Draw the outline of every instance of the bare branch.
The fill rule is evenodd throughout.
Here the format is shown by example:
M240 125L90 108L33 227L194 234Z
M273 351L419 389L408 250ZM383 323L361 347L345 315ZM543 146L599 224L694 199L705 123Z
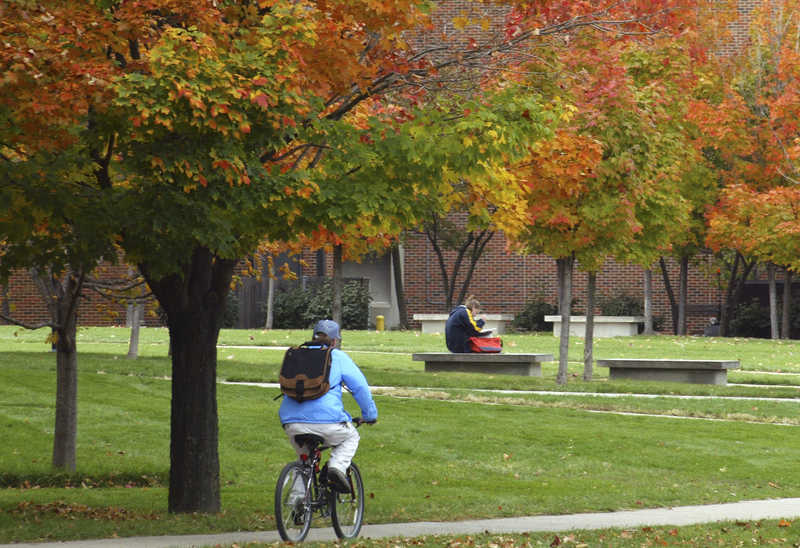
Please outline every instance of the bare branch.
M4 314L0 313L0 319L8 323L30 330L36 330L44 327L57 328L52 322L43 322L39 324L32 324L26 323Z
M85 281L85 286L92 289L113 291L118 292L125 292L142 286L146 284L146 282L143 277L139 276L133 279L129 279L118 281L101 280L92 278Z

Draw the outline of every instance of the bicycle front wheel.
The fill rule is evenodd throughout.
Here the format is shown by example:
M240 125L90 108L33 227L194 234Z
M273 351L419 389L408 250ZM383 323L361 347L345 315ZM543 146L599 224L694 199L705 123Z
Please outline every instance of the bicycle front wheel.
M312 519L311 494L307 492L308 478L301 465L297 463L289 463L282 470L278 478L275 491L275 515L278 531L283 541L300 542L304 540L310 528Z
M361 474L356 464L352 463L347 474L351 489L350 493L331 492L331 498L332 524L338 538L347 539L358 537L362 524L364 511L364 489Z

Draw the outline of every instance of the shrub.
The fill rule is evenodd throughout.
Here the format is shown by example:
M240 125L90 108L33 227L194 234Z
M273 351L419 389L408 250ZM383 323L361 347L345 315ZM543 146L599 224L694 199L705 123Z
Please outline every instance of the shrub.
M230 291L227 296L225 309L223 314L222 325L223 328L233 328L237 327L239 318L239 299L238 294L234 291Z
M280 290L275 293L273 304L273 328L278 329L289 329L306 328L310 326L305 324L304 313L308 306L311 296L310 291L297 285L289 289ZM264 310L266 314L266 307L263 306Z
M641 316L643 313L643 305L640 299L636 298L624 293L612 297L602 297L598 299L598 307L600 308L602 315L611 316Z
M550 322L544 322L544 316L547 315L557 314L557 310L556 306L539 299L528 301L522 311L516 315L512 323L512 327L519 330L538 331L547 331L551 329Z
M304 329L312 327L318 320L331 317L332 313L333 295L331 278L324 281L310 285L305 289L298 285L292 288L276 292L273 308L273 327L277 329ZM367 329L369 320L369 304L371 300L369 293L368 285L358 280L350 280L344 283L342 295L342 328L347 329Z
M745 337L770 338L770 327L769 308L761 306L758 299L754 298L750 302L740 304L736 308L730 322L731 335Z

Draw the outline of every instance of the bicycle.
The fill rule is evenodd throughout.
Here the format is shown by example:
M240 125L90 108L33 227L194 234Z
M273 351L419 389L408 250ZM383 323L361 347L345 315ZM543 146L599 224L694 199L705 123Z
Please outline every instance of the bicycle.
M352 462L346 473L350 491L346 493L338 492L327 481L327 463L320 469L322 451L327 448L322 437L314 434L301 434L294 437L299 446L307 447L307 453L301 456L301 461L291 462L285 465L278 477L275 493L275 515L279 534L284 541L295 542L302 542L310 530L312 519L315 512L320 518L330 517L337 537L341 539L351 539L357 537L361 529L364 510L364 490L362 478L359 468ZM357 427L365 422L358 417L352 420Z

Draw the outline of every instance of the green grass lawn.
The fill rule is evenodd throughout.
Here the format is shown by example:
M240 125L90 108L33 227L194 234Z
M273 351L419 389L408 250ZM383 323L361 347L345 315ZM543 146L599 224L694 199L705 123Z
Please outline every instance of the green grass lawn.
M673 383L610 382L599 369L593 382L582 382L581 340L573 340L568 386L555 385L555 363L545 367L543 378L466 374L425 374L422 363L411 361L410 352L442 350L443 337L412 332L344 332L344 345L376 388L379 424L361 429L362 440L357 459L362 468L368 493L366 519L369 523L461 519L616 510L800 496L800 477L795 473L800 416L800 346L792 342L663 337L600 339L596 346L596 357L699 357L742 360L744 371L731 373L730 381L749 385L724 387ZM79 336L79 414L78 473L67 477L50 469L56 358L44 341L46 334L0 326L0 428L6 439L0 450L0 542L274 529L272 495L278 470L294 456L277 421L277 389L229 384L219 386L220 449L223 512L218 515L169 515L166 510L169 441L170 367L165 329L142 329L139 360L126 359L129 330L118 328L81 329ZM275 382L283 351L270 348L304 341L306 331L222 331L220 344L263 348L220 348L218 355L219 380ZM557 340L551 335L505 335L506 352L556 352ZM791 528L771 523L764 525L776 539ZM620 532L592 533L586 535L616 535ZM487 537L479 542L502 544Z

